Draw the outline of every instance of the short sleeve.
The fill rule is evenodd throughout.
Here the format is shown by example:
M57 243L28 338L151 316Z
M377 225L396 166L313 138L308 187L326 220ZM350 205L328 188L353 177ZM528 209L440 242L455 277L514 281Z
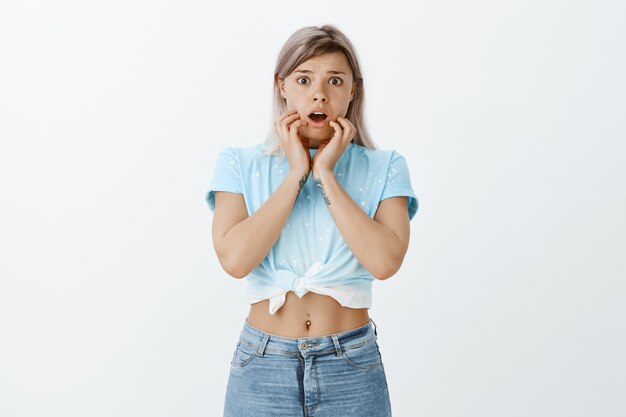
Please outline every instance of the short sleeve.
M388 168L386 181L381 198L381 201L387 198L398 196L408 196L408 215L410 221L414 216L418 209L418 200L412 188L409 170L405 159L402 155L395 151L393 151Z
M215 200L214 191L224 191L243 194L243 190L241 182L240 168L238 159L235 151L233 147L225 149L217 155L213 178L211 182L205 198L210 210L214 212L215 206Z

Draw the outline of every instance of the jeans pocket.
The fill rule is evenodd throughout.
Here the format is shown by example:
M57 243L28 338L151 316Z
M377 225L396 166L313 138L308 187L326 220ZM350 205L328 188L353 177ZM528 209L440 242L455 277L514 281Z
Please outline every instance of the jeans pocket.
M238 368L242 368L246 366L251 363L254 358L258 356L257 353L258 347L256 348L240 340L237 344L231 360L231 366Z
M370 369L383 367L382 359L377 342L374 340L361 345L348 346L342 350L342 357L347 363L353 367L361 369Z

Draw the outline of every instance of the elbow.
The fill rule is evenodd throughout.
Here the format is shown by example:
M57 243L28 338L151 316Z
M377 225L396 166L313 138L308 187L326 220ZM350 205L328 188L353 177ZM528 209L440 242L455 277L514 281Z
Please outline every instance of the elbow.
M213 241L214 250L220 265L225 272L233 278L240 279L248 275L253 268L248 266L248 263L244 262L245 256L241 252L240 247L231 244L222 237L214 234Z
M231 267L225 267L223 266L224 271L229 275L234 278L239 279L243 278L249 274L249 271L245 271L245 270L241 268Z
M397 271L397 269L389 268L385 269L381 269L374 272L371 274L378 280L385 280L393 276Z
M375 278L379 280L385 280L391 277L397 273L402 265L403 257L387 259L383 261L379 262L379 264L373 267L371 271L370 271Z
M239 279L244 278L249 273L239 269L224 269L227 274L234 278Z
M385 280L391 277L397 273L401 267L407 250L407 245L403 245L402 247L397 247L393 250L387 253L382 257L377 260L377 263L371 272L374 277L379 280Z
M218 257L220 265L225 272L232 277L238 279L244 278L246 276L250 273L250 270L245 267L240 261L232 260L228 259L228 257L222 256L223 257Z

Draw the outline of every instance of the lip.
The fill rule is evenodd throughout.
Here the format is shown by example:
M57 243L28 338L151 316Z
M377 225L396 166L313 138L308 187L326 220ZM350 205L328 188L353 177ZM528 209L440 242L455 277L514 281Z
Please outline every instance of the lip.
M326 111L322 109L313 109L308 113L307 117L308 123L311 127L316 128L321 128L325 127L328 123L330 119L330 117ZM325 114L326 114L326 118L322 121L321 122L317 122L311 119L308 115L309 115L314 112L321 112Z
M328 115L323 121L320 122L317 122L313 120L309 117L307 116L308 123L311 127L318 128L322 128L326 126L328 123L329 119Z

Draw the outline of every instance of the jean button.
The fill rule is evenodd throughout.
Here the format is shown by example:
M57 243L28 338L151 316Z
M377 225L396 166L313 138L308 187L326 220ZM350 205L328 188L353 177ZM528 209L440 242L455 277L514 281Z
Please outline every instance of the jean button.
M307 348L307 344L308 343L304 342L301 344L301 348L303 349L306 349Z

